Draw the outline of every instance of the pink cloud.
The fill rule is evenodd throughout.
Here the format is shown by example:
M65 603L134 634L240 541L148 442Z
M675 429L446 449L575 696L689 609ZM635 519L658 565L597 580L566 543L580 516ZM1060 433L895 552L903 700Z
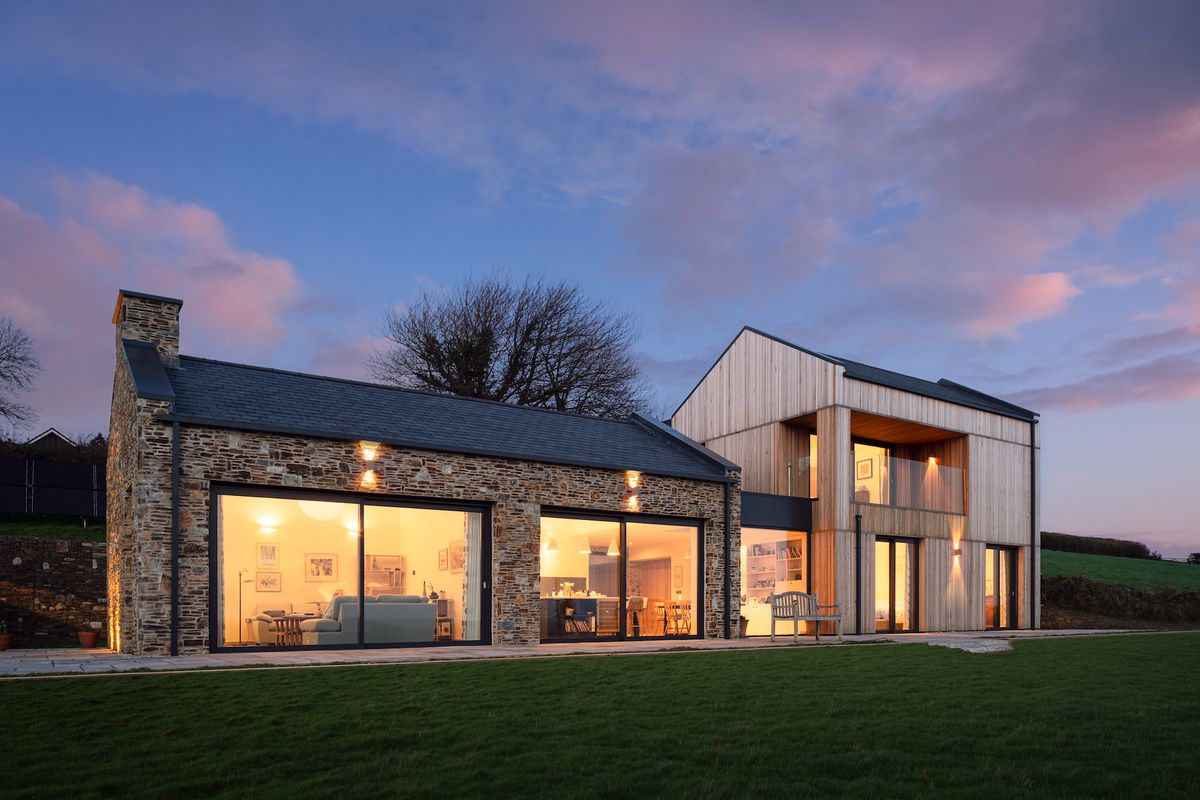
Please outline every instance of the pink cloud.
M1138 402L1164 402L1200 399L1200 350L1187 353L1161 357L1145 363L1087 377L1078 381L1061 385L1029 389L1015 394L1014 401L1040 411L1055 409L1074 412L1086 411Z
M0 195L0 274L7 276L0 288L0 313L11 317L34 338L36 350L45 367L29 400L40 412L41 424L52 425L78 420L92 430L106 429L114 341L96 333L107 329L118 287L182 297L182 349L186 352L245 360L268 358L291 338L287 316L304 289L291 263L233 246L220 218L210 209L172 201L102 175L88 174L81 177L60 176L53 181L63 211L71 215L51 219L24 209L13 199Z
M1025 276L1000 283L991 290L980 305L973 309L966 328L979 338L985 339L995 336L1017 338L1017 327L1026 323L1057 315L1066 310L1070 299L1080 294L1080 290L1073 285L1070 275L1060 272L1052 272Z
M79 177L59 176L52 181L65 211L121 249L125 264L124 281L158 293L192 299L197 309L193 323L200 338L219 347L262 352L281 343L289 335L281 318L300 295L300 284L291 263L232 246L222 221L211 209L154 196L139 187L124 184L110 177L89 173Z

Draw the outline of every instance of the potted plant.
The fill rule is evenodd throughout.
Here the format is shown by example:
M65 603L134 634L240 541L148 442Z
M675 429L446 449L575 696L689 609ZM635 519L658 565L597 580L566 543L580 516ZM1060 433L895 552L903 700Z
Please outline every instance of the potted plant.
M98 623L91 623L94 629L81 631L78 634L80 644L82 648L89 649L97 647L99 634Z
M7 631L7 624L5 620L0 619L0 651L4 651L8 649L11 643L11 635Z

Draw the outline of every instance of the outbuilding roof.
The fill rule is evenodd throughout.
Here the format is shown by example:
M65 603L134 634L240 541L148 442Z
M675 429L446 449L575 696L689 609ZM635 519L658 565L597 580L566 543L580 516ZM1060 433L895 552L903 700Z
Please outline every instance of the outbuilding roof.
M632 470L666 476L721 481L737 466L646 416L634 415L625 419L606 419L369 383L185 356L180 356L178 366L159 365L174 397L169 419L187 423L342 440L364 440L405 447L607 469ZM132 373L139 394L166 400L161 381L147 373L145 355L138 343L126 341L126 358L139 365Z

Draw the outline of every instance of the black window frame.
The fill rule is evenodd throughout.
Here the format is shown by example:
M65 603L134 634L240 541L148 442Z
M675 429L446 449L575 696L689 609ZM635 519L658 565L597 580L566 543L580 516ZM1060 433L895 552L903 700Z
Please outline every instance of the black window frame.
M1019 548L1015 546L988 543L985 545L984 586L985 630L1019 630L1018 583L1020 578L1018 568L1018 558ZM1001 611L1000 579L999 581L1000 563L1002 557L1009 559L1009 614L1010 624L1006 626L999 626ZM992 577L997 599L992 620L987 620L986 603L987 596L986 583L989 552L994 550L999 554L995 566L995 572Z
M619 523L619 545L620 549L618 631L616 636L583 635L566 637L540 637L541 619L544 613L540 588L538 595L539 643L548 643L667 641L705 639L706 606L705 602L705 522L703 518L637 513L606 512L557 506L542 506L539 515L539 543L542 520L547 517L615 522ZM630 522L695 527L697 531L697 551L695 559L696 581L695 615L692 635L629 636L627 631L628 611L627 575L628 571L627 527ZM540 586L541 568L541 549L539 544L538 576Z
M887 535L876 535L875 542L890 542L888 564L889 586L889 628L885 631L880 631L876 628L872 633L918 633L922 631L920 598L922 572L921 568L922 550L922 539L914 537ZM913 626L906 630L897 630L895 621L896 597L895 562L896 543L906 543L912 545L914 578L911 598ZM878 571L878 558L874 568Z
M213 482L210 486L208 502L209 521L208 540L208 623L209 651L215 653L250 652L283 652L412 648L456 646L486 646L492 643L492 600L493 503L365 492L269 486L265 485ZM217 645L220 638L219 612L224 601L219 584L219 503L222 496L256 497L289 500L313 500L357 505L359 524L358 549L358 589L359 605L357 642L321 645ZM368 505L481 513L480 556L482 571L480 593L480 638L476 640L434 640L426 642L365 642L364 586L365 534L364 527L365 509Z

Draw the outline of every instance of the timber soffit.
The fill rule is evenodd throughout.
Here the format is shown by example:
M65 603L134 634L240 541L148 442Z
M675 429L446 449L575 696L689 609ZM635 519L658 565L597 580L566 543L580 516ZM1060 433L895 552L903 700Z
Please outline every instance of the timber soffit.
M1038 419L1037 413L958 383L944 378L934 382L876 367L859 362L811 350L751 326L743 326L671 415L673 419L743 333L751 332L785 346L843 368L845 377L894 389L990 413L1026 421Z

